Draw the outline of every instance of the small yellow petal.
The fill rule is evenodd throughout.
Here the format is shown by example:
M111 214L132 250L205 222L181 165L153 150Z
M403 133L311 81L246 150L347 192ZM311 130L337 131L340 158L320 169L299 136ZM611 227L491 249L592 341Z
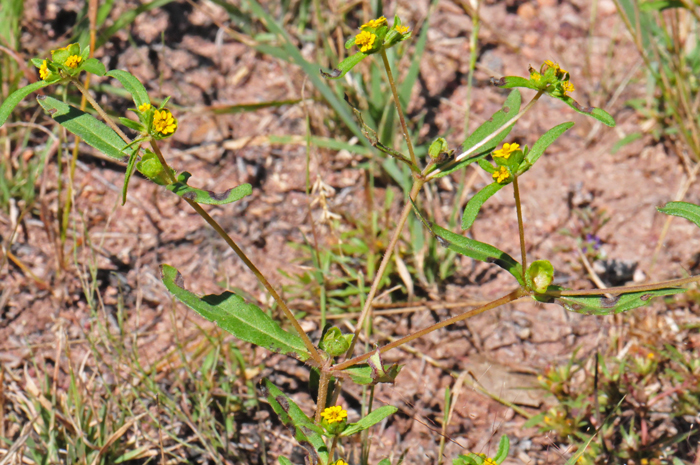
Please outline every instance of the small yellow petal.
M67 67L75 69L79 64L82 60L82 57L81 57L77 55L71 55L66 61L64 64Z

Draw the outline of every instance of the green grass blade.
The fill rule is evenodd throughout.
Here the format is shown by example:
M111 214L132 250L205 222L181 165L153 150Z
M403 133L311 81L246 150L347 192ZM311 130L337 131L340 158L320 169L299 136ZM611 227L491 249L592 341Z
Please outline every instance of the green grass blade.
M56 121L72 133L80 137L84 142L98 150L104 154L121 162L125 162L128 156L123 152L127 145L112 129L92 116L76 108L66 104L52 97L43 97L39 96L37 100L44 110L52 116L55 121Z
M685 202L669 202L663 207L657 207L657 210L663 213L684 218L689 220L699 227L700 227L700 206Z
M206 319L216 324L239 339L262 347L271 351L297 357L303 361L308 359L310 355L301 338L282 329L277 322L255 305L246 303L241 297L228 291L217 295L207 295L200 297L184 289L183 278L176 269L168 265L161 265L161 278L167 289L179 300Z
M403 108L407 110L411 94L420 72L420 64L427 42L430 14L428 14L424 21L420 34L416 42L412 60L407 73L398 90L399 99ZM437 4L439 0L434 0L428 11L431 12L435 4Z
M8 96L6 100L0 106L0 127L5 123L16 106L26 97L31 93L50 84L42 80L18 89Z
M216 193L211 191L194 188L186 184L191 176L190 172L184 172L178 175L177 182L164 186L169 190L179 196L196 202L201 204L214 205L221 205L231 203L239 200L247 196L252 194L252 186L249 184L243 184L220 193Z
M469 229L472 225L476 218L480 209L484 203L505 185L495 182L486 186L470 199L465 208L462 221L462 229L465 230Z

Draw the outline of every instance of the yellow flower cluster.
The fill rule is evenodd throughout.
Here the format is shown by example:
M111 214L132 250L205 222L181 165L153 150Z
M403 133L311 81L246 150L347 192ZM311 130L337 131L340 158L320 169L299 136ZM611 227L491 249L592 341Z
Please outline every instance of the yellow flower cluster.
M170 111L166 110L155 110L153 118L153 129L161 134L166 135L174 133L177 128L177 122Z
M151 105L147 103L141 104L143 105L138 106L138 110L142 113L144 113L150 109L151 107Z
M565 94L566 96L566 94L574 91L575 89L574 85L570 82L568 81L564 81L562 84L562 88Z
M405 34L409 31L409 27L407 26L395 26L394 29L401 34Z
M383 16L382 17L375 19L371 20L367 23L363 24L360 29L371 28L375 28L375 29L387 23L387 19Z
M347 416L347 411L342 408L342 406L333 406L325 409L320 415L328 422L326 423L332 424L338 422L342 422Z
M333 465L347 465L349 464L342 459L338 459L337 461L332 464Z
M560 79L567 78L567 80L561 82L563 91L565 96L569 93L575 90L574 86L568 79L568 71L560 67L558 63L555 63L550 60L545 60L544 65L555 70L556 77ZM534 80L540 80L538 79L531 75Z
M501 166L497 171L493 173L492 177L496 182L501 183L507 180L510 176L509 172L505 167Z
M79 64L82 60L82 59L83 58L78 55L73 55L67 58L64 64L68 67L75 69Z
M505 143L502 148L493 152L493 157L497 157L508 159L512 153L516 151L520 148L519 144L515 143L509 144L510 143Z
M39 73L42 80L46 80L49 77L50 73L47 66L47 61L43 59L43 62L39 70Z
M376 39L376 35L371 33L367 31L361 31L355 38L355 44L359 47L361 52L365 52L371 50L373 47Z

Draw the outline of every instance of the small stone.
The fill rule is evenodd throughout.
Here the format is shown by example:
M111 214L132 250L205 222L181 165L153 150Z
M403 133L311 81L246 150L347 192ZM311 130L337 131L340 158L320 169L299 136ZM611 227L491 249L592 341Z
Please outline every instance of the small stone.
M633 275L633 282L637 283L641 283L645 281L646 281L647 277L643 270L639 269L636 269Z
M528 20L532 19L536 16L537 12L534 6L530 3L524 3L518 8L517 13L521 18Z

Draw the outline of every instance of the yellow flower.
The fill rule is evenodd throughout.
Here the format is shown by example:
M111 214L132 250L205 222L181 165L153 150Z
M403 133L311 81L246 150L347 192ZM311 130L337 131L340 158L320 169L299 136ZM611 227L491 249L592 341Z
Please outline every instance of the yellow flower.
M347 465L349 464L342 459L338 459L337 461L332 464L333 465Z
M565 95L568 93L575 91L575 88L573 84L568 81L564 81L563 83L562 81L562 88L564 92L564 96Z
M79 64L82 60L82 57L81 57L77 55L73 55L69 57L68 58L64 64L67 67L75 69Z
M650 360L655 358L655 354L651 352L647 354L647 358L650 359Z
M138 109L141 113L145 113L147 111L151 108L151 105L147 103L144 103L138 107Z
M382 17L381 17L377 19L371 20L367 23L362 25L360 29L371 28L377 28L384 24L386 24L387 20L383 15Z
M551 68L553 68L556 70L560 69L559 64L557 63L555 63L550 60L547 60L543 63L546 65Z
M498 465L496 461L482 453L478 454L476 454L483 458L483 465Z
M39 73L42 80L45 80L49 77L50 73L47 66L47 61L43 59L43 62L39 70Z
M395 26L394 29L401 34L405 34L409 31L409 27L407 26Z
M540 81L541 77L541 74L536 72L532 72L534 73L531 73L530 78L535 81Z
M374 45L375 39L376 39L376 35L366 31L363 31L355 37L355 43L360 49L361 52L365 52L371 50Z
M520 148L519 144L515 143L511 144L505 143L502 148L493 152L493 157L500 157L508 159L511 154L516 151Z
M163 135L173 134L177 128L177 121L169 110L157 110L154 112L153 123L153 129L157 132Z
M498 171L494 172L492 176L493 176L493 178L496 182L501 183L505 181L510 177L510 173L509 172L505 167L501 166Z
M347 411L342 408L342 406L333 406L325 409L320 415L325 419L328 424L332 424L338 422L342 422L347 416Z

